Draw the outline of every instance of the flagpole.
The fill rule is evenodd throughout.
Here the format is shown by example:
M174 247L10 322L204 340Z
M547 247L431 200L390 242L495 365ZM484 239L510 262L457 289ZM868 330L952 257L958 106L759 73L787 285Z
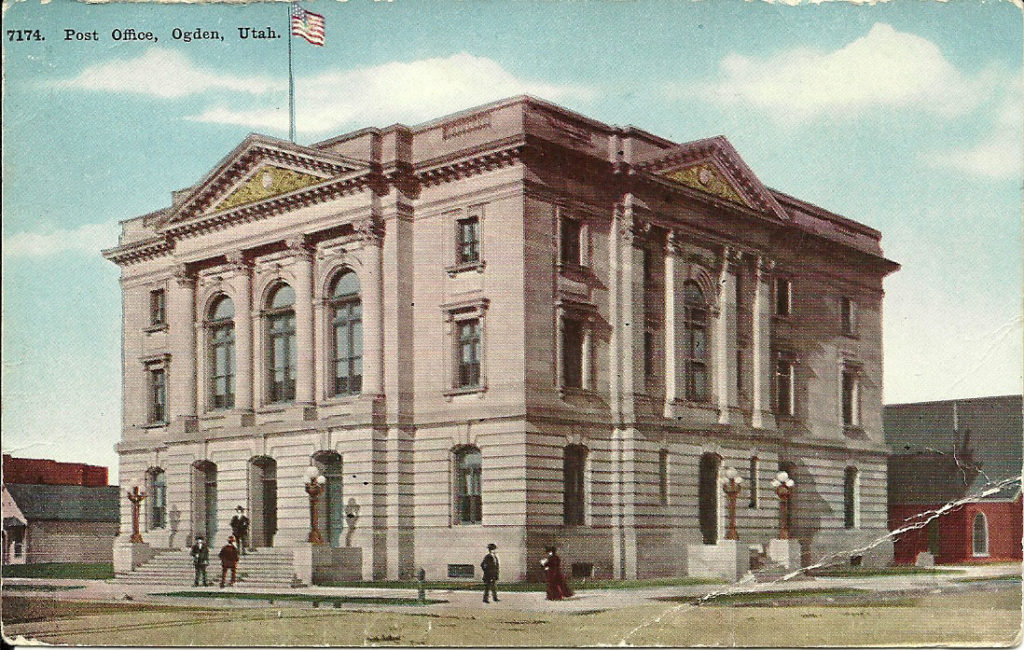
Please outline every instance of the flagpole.
M292 59L292 24L293 2L287 4L289 14L287 25L288 53L289 98L289 138L291 142L295 143L295 110L294 87L294 81Z

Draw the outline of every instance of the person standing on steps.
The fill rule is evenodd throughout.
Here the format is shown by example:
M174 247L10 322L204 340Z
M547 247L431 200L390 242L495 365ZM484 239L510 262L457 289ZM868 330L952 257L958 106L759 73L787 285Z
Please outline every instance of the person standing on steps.
M235 546L236 540L234 536L229 536L227 543L219 552L219 556L222 566L222 572L220 584L220 588L224 588L227 573L230 569L231 575L231 579L230 586L234 586L236 578L236 571L239 554L238 550Z
M203 586L208 586L206 568L209 562L209 549L202 535L198 535L190 551L193 562L195 574L194 581L194 586L198 587L200 576L202 576L202 580Z
M494 551L497 547L493 542L487 545L488 552L484 557L481 566L483 573L484 589L483 600L484 604L489 602L489 595L493 595L494 602L500 602L496 590L496 583L499 577L499 561L497 556Z
M250 520L245 514L245 508L240 505L235 508L237 513L233 516L230 522L233 535L236 541L238 550L240 555L245 555L249 539Z

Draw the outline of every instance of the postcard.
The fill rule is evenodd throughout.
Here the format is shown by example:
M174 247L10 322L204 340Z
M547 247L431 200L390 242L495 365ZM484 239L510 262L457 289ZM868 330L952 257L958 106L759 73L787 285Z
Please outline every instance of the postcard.
M1021 641L1022 219L1024 93L1020 7L1010 2L788 4L734 1L344 0L234 3L90 3L56 0L3 5L3 634L8 643L155 646L1010 646Z

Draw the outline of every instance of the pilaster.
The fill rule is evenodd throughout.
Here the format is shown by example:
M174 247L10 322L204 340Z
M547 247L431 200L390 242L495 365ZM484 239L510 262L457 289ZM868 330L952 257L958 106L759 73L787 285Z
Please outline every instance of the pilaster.
M237 289L235 311L235 327L236 364L235 409L243 414L253 412L253 340L251 264L240 251L228 256L228 261L236 274Z
M193 430L197 423L196 332L195 306L196 294L196 277L182 264L175 269L175 281L170 286L168 324L171 354L171 366L167 381L170 413L173 413L172 429L181 432Z
M312 252L301 235L287 240L286 244L294 255L295 326L297 357L295 403L302 405L311 405L315 403L314 386L313 310L312 261Z
M665 375L665 417L675 417L672 408L673 403L685 399L685 356L681 353L685 346L683 338L685 332L683 307L680 299L685 276L685 270L682 252L682 235L675 232L669 234L665 252L665 307L664 311L665 355L664 371Z
M771 407L771 395L770 391L772 370L770 345L771 319L771 295L770 282L774 261L758 255L755 272L756 276L755 292L752 316L752 372L753 376L752 387L752 427L763 429L773 429L777 426Z
M738 396L736 376L737 322L737 300L736 294L738 266L743 254L724 246L719 275L719 308L715 323L715 341L716 345L715 364L716 390L720 424L730 424L735 420L738 412Z

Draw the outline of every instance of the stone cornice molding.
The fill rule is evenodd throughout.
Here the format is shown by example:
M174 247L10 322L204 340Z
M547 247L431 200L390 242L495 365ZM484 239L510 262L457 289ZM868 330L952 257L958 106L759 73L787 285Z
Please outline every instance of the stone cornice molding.
M174 248L173 242L168 237L157 237L103 250L102 255L110 261L120 266L126 266L171 254Z
M522 158L525 143L520 139L516 139L512 144L501 149L484 151L469 157L461 157L455 160L440 162L428 167L418 169L415 173L416 180L422 185L427 187L462 179L482 173L516 165Z

